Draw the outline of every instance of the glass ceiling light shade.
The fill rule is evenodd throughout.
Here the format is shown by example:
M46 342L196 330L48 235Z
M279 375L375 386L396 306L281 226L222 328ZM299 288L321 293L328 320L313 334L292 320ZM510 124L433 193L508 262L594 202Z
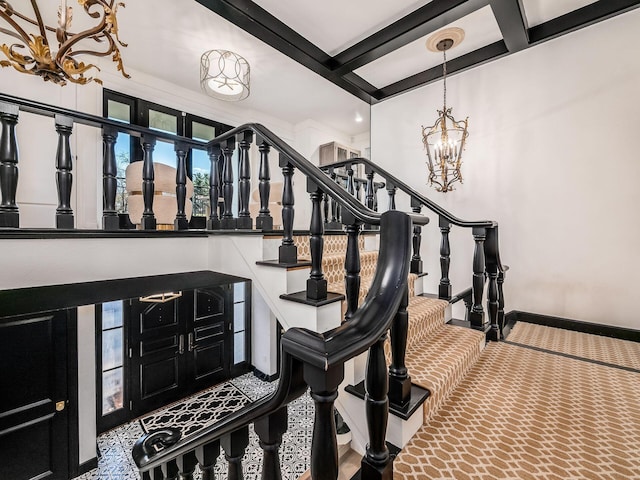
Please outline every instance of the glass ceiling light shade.
M8 2L3 0L0 3L0 33L18 40L10 45L4 44L0 45L0 50L8 59L0 61L1 67L12 67L22 73L41 76L45 80L64 86L68 81L79 84L85 84L93 81L102 85L100 79L84 75L88 70L99 68L93 64L86 64L77 57L91 55L98 57L105 57L110 55L125 78L131 78L125 72L118 46L127 47L118 37L117 9L126 5L115 0L76 0L87 16L99 20L94 27L75 33L70 31L73 15L73 7L66 5L74 0L60 0L56 24L45 23L36 0L31 0L32 13L25 11L27 0L18 0L18 10ZM57 46L57 51L52 50Z
M428 159L427 164L429 172L429 184L434 187L437 191L445 193L454 190L452 185L457 182L462 183L462 175L461 171L462 157L468 135L468 117L461 121L456 121L452 115L452 108L447 108L446 99L446 51L460 43L464 37L464 30L453 28L435 33L427 42L427 48L432 51L443 51L443 80L444 90L442 110L437 110L438 116L433 126L427 127L422 126L422 136Z
M220 100L231 101L238 101L246 99L250 93L250 67L247 61L241 56L233 52L225 50L211 50L204 53L201 58L201 70L200 74L201 88L209 95Z

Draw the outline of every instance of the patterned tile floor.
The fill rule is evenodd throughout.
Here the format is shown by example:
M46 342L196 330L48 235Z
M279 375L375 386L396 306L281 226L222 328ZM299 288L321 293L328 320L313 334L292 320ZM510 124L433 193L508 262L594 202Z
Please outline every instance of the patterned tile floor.
M262 397L272 392L277 387L277 382L263 382L251 374L247 374L195 395L184 401L170 406L98 436L98 448L101 454L98 463L98 468L77 478L77 480L139 480L139 474L131 456L131 450L135 442L145 433L145 429L154 429L160 426L181 425L188 433L221 417L220 412L229 413L238 409L248 402ZM295 480L309 468L310 449L313 424L313 403L307 393L289 405L289 424L280 449L281 466L283 478ZM258 445L258 439L250 425L250 444L243 459L243 471L245 480L260 479L259 467L262 461L262 451ZM220 455L215 471L215 479L225 480L227 476L227 466L224 455ZM201 473L196 471L196 480L201 479Z

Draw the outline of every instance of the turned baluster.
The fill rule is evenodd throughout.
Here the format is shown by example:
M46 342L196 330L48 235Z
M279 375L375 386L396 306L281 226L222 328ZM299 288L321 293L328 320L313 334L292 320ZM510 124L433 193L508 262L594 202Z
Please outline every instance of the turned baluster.
M178 480L179 471L177 463L175 459L161 465L161 470L164 480Z
M365 206L373 211L375 202L374 199L375 195L374 178L374 174L373 170L371 170L369 166L365 166L365 172L367 181L366 182Z
M218 440L213 441L198 447L195 452L202 474L202 480L215 480L214 468L220 453L220 441Z
M261 477L262 480L281 480L282 478L278 451L282 441L283 434L287 431L288 421L287 407L286 406L268 415L257 420L254 424L254 428L259 440L259 444L262 449L264 454Z
M386 186L389 197L389 205L388 209L390 210L394 210L396 209L396 205L395 198L397 188L392 184L388 182Z
M249 155L249 151L253 138L253 131L245 131L239 144L239 189L238 194L239 206L239 210L236 229L252 229L253 225L249 210L249 206L251 183L251 169Z
M441 276L438 289L438 298L447 300L451 299L452 291L451 283L449 278L450 258L450 245L449 240L450 224L442 215L439 219L439 228L441 233L440 256Z
M141 228L144 230L152 230L156 229L156 219L153 210L153 203L155 191L153 157L153 152L156 142L156 138L148 135L141 136L141 143L143 151L142 189L144 205L144 209L141 220Z
M504 272L499 272L497 281L498 293L498 322L500 330L500 339L504 340L505 315L504 308L505 306L503 289L504 277Z
M234 187L233 185L234 179L232 161L233 153L235 149L235 138L229 138L225 143L223 149L224 162L223 165L223 176L222 191L224 204L224 208L221 221L221 229L236 229L236 220L233 216L232 205Z
M390 339L392 359L389 368L389 401L400 409L405 408L409 403L411 396L411 379L405 364L406 347L408 332L408 314L407 310L408 302L408 286L405 286L405 290L400 304L391 326Z
M16 196L19 170L18 167L18 149L15 128L18 122L19 110L19 106L0 102L0 124L2 128L0 139L0 191L1 195L0 210L0 227L8 227L19 228L19 208L16 203Z
M323 200L323 213L324 223L327 224L330 222L329 213L330 215L330 198L328 195L324 195Z
M354 171L351 164L348 164L346 167L347 174L346 187L347 191L350 195L355 196L354 172Z
M282 202L283 238L279 251L279 263L292 264L297 263L297 248L294 243L293 238L294 206L294 196L292 180L294 172L294 167L289 162L286 157L280 154L279 159L279 164L281 168L284 179L283 185Z
M475 243L473 262L472 300L473 301L469 318L472 327L479 329L484 329L485 321L482 303L484 284L485 279L484 274L485 265L484 244L486 237L486 229L482 227L474 227L472 230Z
M422 227L416 224L413 228L412 244L413 250L413 254L411 260L411 265L410 269L411 273L420 274L423 270L423 263L421 259L421 244L422 236L421 238ZM412 198L411 201L412 211L417 214L421 213L422 204L418 201Z
M219 208L218 209L220 195L219 168L219 160L221 156L221 149L219 145L213 145L208 148L208 154L210 162L210 182L209 191L210 213L207 223L207 229L212 230L216 230L220 228L220 219L218 214Z
M362 184L360 181L356 181L355 184L356 191L355 195L358 201L361 201L362 199Z
M58 198L58 206L56 210L56 228L63 229L74 229L74 218L73 211L71 207L71 198L73 178L72 171L72 157L70 143L70 138L73 128L73 118L55 115L55 127L58 134L58 142L56 158L56 178Z
M361 474L360 478L370 480L391 480L393 476L393 463L385 442L389 409L389 399L387 395L388 383L386 371L386 361L384 353L384 344L387 337L386 331L375 344L370 347L368 355L365 383L366 392L365 399L366 418L369 436L369 442L361 462Z
M379 188L383 188L383 185L378 185L374 184L374 189L373 206L373 210L377 212L379 207L378 202L378 197L377 195Z
M337 396L337 390L344 377L344 365L330 367L326 370L305 364L303 373L305 382L310 386L310 395L314 402L315 408L314 424L312 437L311 458L311 479L316 480L336 480L338 475L338 450L334 410L334 403Z
M245 426L227 435L226 435L221 438L221 445L225 453L225 457L228 462L228 480L243 480L242 464L241 461L249 442L248 426Z
M358 238L361 228L361 223L349 212L345 210L342 220L347 222L345 228L347 236L347 246L345 260L345 286L346 306L345 321L349 320L358 308L361 280L360 274L361 266Z
M306 291L307 293L307 298L315 300L323 300L327 298L327 281L324 277L322 269L322 263L324 239L323 237L324 229L322 220L321 207L323 193L316 184L309 177L307 180L307 191L310 195L312 206L310 229L310 238L311 268L310 277L307 281Z
M186 185L187 180L186 165L186 157L188 149L187 145L182 142L176 142L174 146L177 161L176 180L176 193L177 211L174 223L174 230L185 230L189 228L189 223L185 212L186 198L186 194L187 190Z
M261 142L259 148L260 156L259 179L259 185L260 207L259 213L256 219L256 229L267 230L273 230L273 219L270 213L269 207L270 191L270 170L269 159L270 145L263 141Z
M183 455L179 455L176 459L176 463L178 468L179 476L179 480L194 480L194 476L195 468L198 463L195 452L193 451Z
M487 237L484 244L485 262L485 266L488 283L487 294L487 311L489 319L490 329L488 336L489 340L499 341L501 337L501 333L500 329L499 320L498 276L499 276L497 259L498 257L497 236L498 232L497 227L487 229Z
M103 139L103 211L102 224L104 230L115 230L119 229L119 220L116 208L117 180L117 166L116 161L115 146L117 139L117 130L111 127L103 127L102 133Z

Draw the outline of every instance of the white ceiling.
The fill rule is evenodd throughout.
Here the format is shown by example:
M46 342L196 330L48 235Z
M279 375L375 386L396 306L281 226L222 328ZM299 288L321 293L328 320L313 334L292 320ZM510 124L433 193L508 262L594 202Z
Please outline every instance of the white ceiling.
M526 15L529 27L532 27L553 19L582 7L595 2L597 0L522 0Z

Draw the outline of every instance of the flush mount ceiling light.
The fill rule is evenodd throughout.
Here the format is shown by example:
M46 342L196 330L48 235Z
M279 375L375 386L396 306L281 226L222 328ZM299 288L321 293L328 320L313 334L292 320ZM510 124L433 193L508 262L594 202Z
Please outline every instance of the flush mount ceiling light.
M426 45L428 50L443 53L443 110L437 110L438 118L431 128L422 126L423 143L427 152L429 175L429 184L434 187L437 191L445 193L454 190L452 185L457 182L462 183L461 167L462 163L462 154L468 134L468 117L463 121L456 121L452 115L452 108L447 108L446 99L446 78L447 74L446 65L446 51L461 43L464 38L464 31L459 28L449 28L435 33L427 41Z
M201 88L209 95L220 100L231 101L238 101L243 100L249 96L250 92L250 67L247 61L241 56L233 52L225 50L211 50L204 53L201 58L201 70L200 74Z
M0 49L8 59L0 61L1 67L12 67L22 73L41 76L45 80L64 86L68 81L79 84L85 84L94 81L101 84L100 79L84 75L89 69L100 69L93 64L85 64L76 57L90 55L101 57L112 55L112 59L125 78L131 78L124 70L118 45L126 47L118 38L117 9L125 4L110 0L76 0L90 18L101 19L95 27L76 33L70 32L74 9L66 4L68 0L61 0L58 8L57 25L52 26L44 21L36 0L30 0L33 11L33 19L30 13L20 12L6 1L2 0L0 4L0 18L6 25L0 27L0 33L18 39L18 43L0 45ZM57 52L52 51L56 42L51 42L49 38L53 33L57 41ZM19 3L22 8L28 2L21 0ZM95 43L101 44L99 49L92 48Z

